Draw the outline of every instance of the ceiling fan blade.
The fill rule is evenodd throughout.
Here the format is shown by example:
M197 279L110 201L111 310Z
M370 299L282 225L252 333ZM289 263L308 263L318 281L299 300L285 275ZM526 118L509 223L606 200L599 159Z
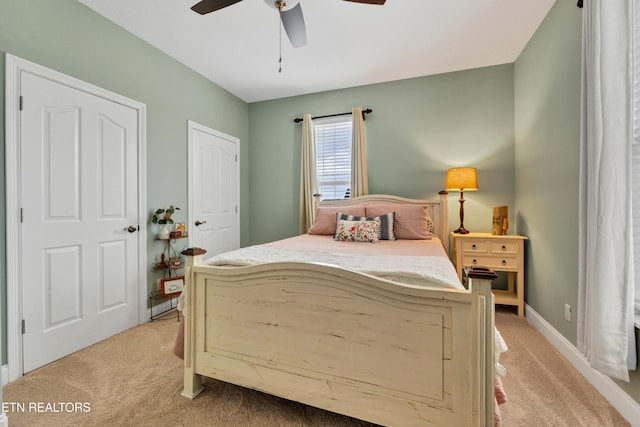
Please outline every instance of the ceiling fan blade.
M300 3L288 10L281 10L280 13L281 20L291 44L295 48L301 47L306 45L306 27Z
M384 5L386 1L387 0L344 0L347 1L359 3L377 5Z
M191 11L192 10L202 15L207 14L237 3L242 0L203 0L191 7Z

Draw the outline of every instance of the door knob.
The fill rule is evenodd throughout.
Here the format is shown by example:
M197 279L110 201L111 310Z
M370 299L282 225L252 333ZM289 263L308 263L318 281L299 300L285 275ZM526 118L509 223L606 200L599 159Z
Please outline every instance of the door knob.
M203 224L206 224L206 221L202 221L196 220L195 223L196 226L199 226Z
M128 231L130 233L134 233L134 232L139 230L139 226L137 227L130 225L129 227L125 228L124 227L124 231Z

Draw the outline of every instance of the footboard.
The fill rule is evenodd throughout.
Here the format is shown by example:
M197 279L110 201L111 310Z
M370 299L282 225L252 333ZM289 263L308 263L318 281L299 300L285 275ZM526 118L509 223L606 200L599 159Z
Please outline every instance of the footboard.
M475 292L410 287L325 265L294 263L282 263L236 268L193 266L198 260L188 260L185 321L185 387L183 395L192 398L202 390L201 376L207 376L372 422L387 425L493 425L493 305L489 281L472 278Z

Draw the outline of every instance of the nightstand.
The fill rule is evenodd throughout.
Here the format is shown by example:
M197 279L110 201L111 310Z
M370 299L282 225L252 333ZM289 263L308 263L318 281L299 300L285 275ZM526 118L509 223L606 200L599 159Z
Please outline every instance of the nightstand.
M453 244L453 262L460 280L463 280L463 269L474 266L488 267L495 271L503 271L508 273L508 290L494 290L495 304L516 306L519 317L524 317L524 241L528 237L516 235L493 235L489 233L478 233L460 234L452 232Z

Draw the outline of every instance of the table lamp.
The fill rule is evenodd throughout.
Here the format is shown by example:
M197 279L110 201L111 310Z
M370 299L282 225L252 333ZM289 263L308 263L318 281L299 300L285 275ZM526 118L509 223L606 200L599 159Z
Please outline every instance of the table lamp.
M464 216L464 209L463 205L465 201L463 195L463 191L474 191L478 189L477 180L476 168L453 168L448 170L446 181L446 190L451 191L456 190L460 192L460 225L458 229L454 230L454 233L467 234L470 232L465 229L463 224Z

